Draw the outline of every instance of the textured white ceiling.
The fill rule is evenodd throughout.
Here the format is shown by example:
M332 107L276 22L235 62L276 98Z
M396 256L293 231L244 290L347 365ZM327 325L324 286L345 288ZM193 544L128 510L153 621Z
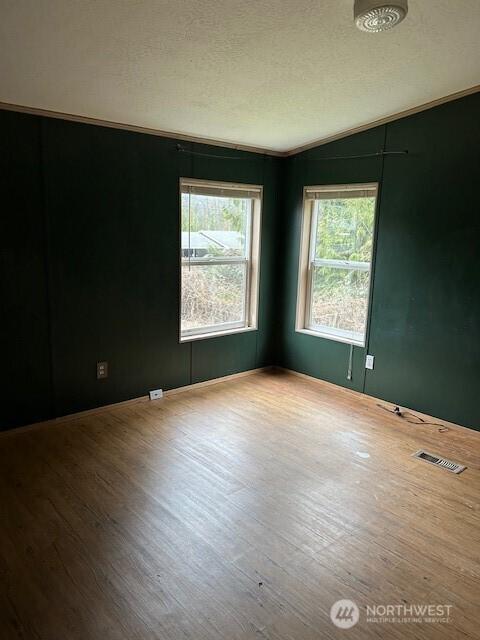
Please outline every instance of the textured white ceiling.
M410 11L406 20L391 32L370 35L356 30L352 20L352 0L0 0L0 101L283 151L349 129L467 88L480 83L480 0L409 0Z

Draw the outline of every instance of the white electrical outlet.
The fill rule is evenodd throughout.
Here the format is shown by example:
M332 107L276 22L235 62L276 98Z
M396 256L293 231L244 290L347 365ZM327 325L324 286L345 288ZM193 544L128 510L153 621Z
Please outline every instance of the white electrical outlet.
M156 389L158 390L153 390L149 392L150 400L154 400L159 399L163 397L163 390L161 389Z
M374 356L372 355L367 355L366 358L365 364L365 368L368 369L373 370L374 368Z

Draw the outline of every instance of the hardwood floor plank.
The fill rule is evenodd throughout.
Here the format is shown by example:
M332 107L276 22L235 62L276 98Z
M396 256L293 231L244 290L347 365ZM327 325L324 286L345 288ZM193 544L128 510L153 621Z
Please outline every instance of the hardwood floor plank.
M375 399L285 373L271 371L199 388L158 401L124 405L0 437L0 639L5 640L336 640L348 633L333 625L328 612L335 600L351 598L359 605L362 617L351 633L359 640L391 638L419 640L477 638L480 595L480 434L453 426L443 434L430 425L411 425L380 409ZM453 623L375 623L366 621L367 604L451 603ZM469 465L459 477L410 458L421 447Z

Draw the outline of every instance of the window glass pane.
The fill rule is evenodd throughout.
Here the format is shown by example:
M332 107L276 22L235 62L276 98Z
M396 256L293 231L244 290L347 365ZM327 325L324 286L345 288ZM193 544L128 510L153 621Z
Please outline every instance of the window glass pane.
M325 267L313 267L311 295L311 324L313 328L334 329L346 332L354 339L363 340L367 313L369 282L369 272L349 269Z
M252 203L251 199L220 197L182 193L181 199L182 219L182 258L201 258L206 259L218 257L247 257L248 247L248 230Z
M181 319L182 331L187 331L200 328L213 327L227 323L243 323L245 319L246 277L246 264L216 265L197 265L193 263L182 266L182 315ZM219 326L219 330L223 327Z
M375 197L362 197L360 198L328 199L316 200L314 204L317 222L317 226L315 234L315 257L321 259L347 260L361 262L370 262L372 249L374 216L375 212Z

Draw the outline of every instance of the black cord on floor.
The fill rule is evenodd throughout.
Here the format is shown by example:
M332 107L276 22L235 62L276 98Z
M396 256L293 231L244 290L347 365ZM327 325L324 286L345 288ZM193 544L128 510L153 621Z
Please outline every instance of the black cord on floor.
M424 419L417 415L411 412L407 411L402 411L400 407L396 406L392 409L384 405L376 403L378 407L398 417L411 424L424 425L439 426L438 432L441 433L448 432L450 429L441 423L425 421ZM412 416L414 420L408 418L408 416Z

